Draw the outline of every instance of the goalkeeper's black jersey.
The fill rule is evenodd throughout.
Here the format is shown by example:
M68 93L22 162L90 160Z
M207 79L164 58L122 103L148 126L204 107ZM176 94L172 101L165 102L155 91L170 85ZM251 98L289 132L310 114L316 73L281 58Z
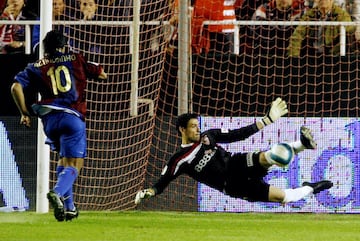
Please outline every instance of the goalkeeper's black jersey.
M216 143L229 143L243 140L247 138L258 131L256 124L253 124L248 126L233 130L211 129L201 134L200 142L184 145L172 156L162 172L161 177L153 187L155 189L156 195L162 193L169 183L181 174L186 174L198 181L218 190L223 191L227 173L227 163L232 154L224 149Z

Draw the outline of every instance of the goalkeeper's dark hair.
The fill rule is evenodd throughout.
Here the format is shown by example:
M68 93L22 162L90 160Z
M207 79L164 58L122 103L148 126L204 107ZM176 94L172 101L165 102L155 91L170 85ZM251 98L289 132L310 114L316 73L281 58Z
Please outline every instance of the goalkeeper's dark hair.
M56 49L64 47L67 43L67 39L63 34L63 33L57 30L52 30L48 32L43 40L44 52L44 54L50 57L55 55L55 54L58 50Z
M176 128L179 134L181 134L180 130L179 129L180 127L185 128L187 127L188 123L190 120L191 119L198 119L199 115L195 113L186 113L184 114L183 114L179 116L178 116L176 124Z

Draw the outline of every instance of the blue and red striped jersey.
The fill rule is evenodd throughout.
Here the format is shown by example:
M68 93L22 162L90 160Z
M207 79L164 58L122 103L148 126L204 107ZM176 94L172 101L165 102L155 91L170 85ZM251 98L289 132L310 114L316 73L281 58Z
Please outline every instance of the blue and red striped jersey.
M98 64L87 61L84 56L78 53L62 53L58 52L55 56L50 58L46 57L28 65L24 70L18 73L15 77L15 81L19 82L24 89L28 88L41 94L41 99L36 104L41 106L44 105L51 108L65 108L77 112L83 116L86 114L86 104L85 93L87 81L88 78L97 78L100 74L103 68Z

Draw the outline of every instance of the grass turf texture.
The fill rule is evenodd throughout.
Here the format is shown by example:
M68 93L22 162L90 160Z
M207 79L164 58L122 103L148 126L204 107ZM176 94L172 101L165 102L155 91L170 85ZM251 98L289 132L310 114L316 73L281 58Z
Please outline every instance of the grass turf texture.
M37 214L33 212L9 213L0 213L0 240L13 241L106 241L118 240L131 241L137 240L146 241L221 241L234 241L238 240L255 241L277 241L281 240L308 241L336 241L349 241L360 240L359 230L360 226L360 215L350 214L278 214L268 213L264 214L256 213L215 213L169 212L142 212L138 211L120 212L88 212L82 211L78 219L71 222L57 222L51 213L45 214Z

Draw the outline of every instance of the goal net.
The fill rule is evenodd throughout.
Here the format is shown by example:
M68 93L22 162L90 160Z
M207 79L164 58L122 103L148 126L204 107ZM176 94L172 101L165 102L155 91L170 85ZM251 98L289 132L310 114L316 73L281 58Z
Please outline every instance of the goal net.
M95 18L84 20L80 10L79 1L67 1L66 11L55 28L60 28L68 35L70 47L74 50L82 52L89 61L100 63L108 74L107 81L89 80L87 92L88 110L86 121L87 127L88 151L84 166L75 185L74 189L76 204L83 210L123 210L134 208L134 197L137 191L143 188L147 164L149 159L155 122L155 108L159 94L164 57L165 35L163 22L169 17L169 8L167 2L162 0L141 1L138 22L139 30L133 27L134 12L133 1L105 1L99 0ZM51 170L55 170L57 156L53 152ZM55 174L53 171L50 177L50 187L54 186Z
M175 129L175 122L178 111L179 92L178 85L179 53L178 48L179 42L168 23L171 19L173 7L167 0L141 0L139 36L134 35L134 12L133 1L98 0L97 23L82 24L78 6L67 5L69 20L79 20L79 24L66 25L72 47L84 53L90 61L101 63L109 76L108 80L101 82L90 80L87 93L88 105L87 127L88 133L88 155L75 187L75 201L81 210L125 210L135 208L134 199L136 192L155 183L168 159L179 146L181 141ZM343 56L313 55L308 54L298 58L289 58L285 54L273 53L277 41L286 41L282 37L269 39L265 37L262 41L271 41L271 45L257 42L256 48L252 45L262 31L267 27L249 24L249 26L239 25L240 41L230 44L231 50L219 50L200 52L189 52L191 67L189 74L190 110L207 117L239 117L258 118L264 115L271 101L280 96L287 101L289 108L289 118L302 118L303 122L310 118L359 117L358 73L359 63L357 57L358 51L354 42L346 41L346 49L352 49ZM180 177L170 184L164 193L139 205L139 209L178 210L199 210L199 184L187 177ZM228 44L223 37L215 39L215 46L222 46ZM54 167L56 158L53 154L51 171ZM51 173L51 178L53 186L56 173ZM254 12L255 7L247 6L247 10ZM138 48L134 47L138 37Z

